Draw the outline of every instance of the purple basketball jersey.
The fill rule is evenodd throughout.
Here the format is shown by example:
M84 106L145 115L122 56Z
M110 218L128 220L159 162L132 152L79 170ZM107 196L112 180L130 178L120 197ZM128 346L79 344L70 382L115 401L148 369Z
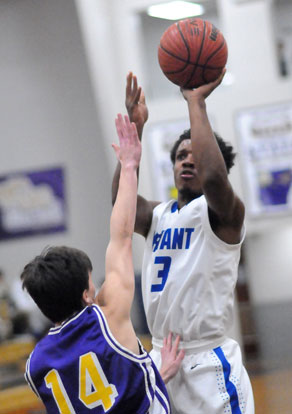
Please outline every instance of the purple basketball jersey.
M166 389L158 371L149 355L140 344L141 354L137 355L122 346L115 340L110 331L101 309L96 305L84 309L77 315L65 322L59 327L51 328L47 336L38 343L27 361L25 377L32 389L42 400L49 414L101 414L106 412L112 414L146 414L149 410L154 399L158 400L162 408L161 413L170 414L169 402Z

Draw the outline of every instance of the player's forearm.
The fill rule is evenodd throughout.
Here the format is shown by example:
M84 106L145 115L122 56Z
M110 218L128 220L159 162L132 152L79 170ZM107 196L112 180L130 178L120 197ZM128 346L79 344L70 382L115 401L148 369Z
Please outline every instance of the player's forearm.
M207 180L221 180L225 181L227 178L227 172L223 156L218 145L210 124L207 113L205 100L202 98L197 98L189 100L188 105L190 118L191 132L194 162L203 186Z
M111 219L111 223L110 228L111 238L121 238L123 239L129 237L131 238L133 233L136 214L137 196L137 169L131 166L121 167L120 170L119 184L118 188L117 195L113 209Z
M116 200L119 187L120 176L121 170L121 166L120 162L118 162L116 168L113 178L112 183L112 204L113 206ZM139 167L136 171L137 181L138 183L139 175Z
M116 200L117 195L119 187L120 174L121 170L121 166L120 162L118 162L115 170L112 182L112 205L114 205Z
M143 130L144 128L145 123L137 122L135 122L135 123L137 130L138 136L140 141L142 141Z

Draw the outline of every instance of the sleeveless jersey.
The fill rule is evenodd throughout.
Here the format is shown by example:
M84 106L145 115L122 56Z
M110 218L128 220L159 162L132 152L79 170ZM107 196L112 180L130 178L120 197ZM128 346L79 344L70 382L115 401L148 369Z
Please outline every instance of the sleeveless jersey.
M171 331L180 335L183 342L188 342L191 347L206 346L223 337L231 324L234 295L242 239L239 244L228 244L219 239L213 232L209 222L208 209L205 197L201 196L178 210L176 201L172 200L158 205L153 211L152 225L146 240L142 271L142 292L147 321L155 345L155 339L159 342Z
M170 414L168 398L166 389L158 371L149 355L140 344L141 354L137 355L122 346L115 340L110 331L104 315L100 308L96 304L83 309L79 314L65 322L59 327L51 328L47 336L38 343L27 361L25 377L32 389L42 400L49 414L61 413L66 414L98 414L106 412L112 414L147 414L154 401L162 408L159 413Z

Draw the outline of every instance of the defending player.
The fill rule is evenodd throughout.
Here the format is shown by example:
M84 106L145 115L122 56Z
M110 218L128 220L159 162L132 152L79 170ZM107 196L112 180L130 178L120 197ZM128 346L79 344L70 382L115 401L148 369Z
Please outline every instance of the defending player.
M178 199L164 203L150 202L138 195L135 231L147 238L142 269L142 285L144 306L154 348L151 355L159 367L161 361L160 352L163 336L170 330L180 335L186 354L177 376L170 381L167 386L174 414L221 414L225 413L242 414L254 414L253 396L249 378L243 366L239 344L225 336L232 321L234 295L241 245L244 238L244 205L234 192L228 178L228 173L233 164L234 155L231 147L213 133L207 116L205 99L222 81L224 71L219 79L195 90L182 90L183 95L187 102L191 129L182 135L172 148L171 157L173 163L175 184L178 191ZM148 113L144 95L131 72L127 77L126 104L131 121L135 122L141 138L143 127L148 117ZM113 182L113 201L116 193L120 167L118 167Z
M49 414L84 414L88 413L135 414L170 414L169 403L167 393L161 377L148 354L137 339L130 318L130 311L134 294L134 273L132 259L132 238L136 209L137 187L137 170L140 162L141 148L135 125L130 123L128 117L117 116L116 125L121 147L113 144L117 157L122 166L118 193L111 217L110 228L110 240L106 254L106 272L105 281L96 298L92 278L92 265L86 254L76 249L65 247L53 247L26 265L21 276L23 284L42 311L56 325L36 346L27 363L25 376L31 387L42 400ZM183 352L177 353L179 337L172 348L170 334L165 342L163 351L164 361L161 371L163 379L167 382L176 372L183 357Z

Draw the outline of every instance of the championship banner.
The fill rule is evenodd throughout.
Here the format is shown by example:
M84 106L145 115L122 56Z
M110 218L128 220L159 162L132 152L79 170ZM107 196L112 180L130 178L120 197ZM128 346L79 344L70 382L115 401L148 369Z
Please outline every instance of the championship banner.
M64 172L62 168L55 168L41 171L23 172L17 172L5 175L0 177L0 241L2 240L38 234L42 234L58 232L66 230L66 214L64 188Z
M264 215L284 214L291 213L292 209L292 103L283 103L238 111L236 115L236 125L239 141L242 174L244 175L247 210L251 217L258 217Z

